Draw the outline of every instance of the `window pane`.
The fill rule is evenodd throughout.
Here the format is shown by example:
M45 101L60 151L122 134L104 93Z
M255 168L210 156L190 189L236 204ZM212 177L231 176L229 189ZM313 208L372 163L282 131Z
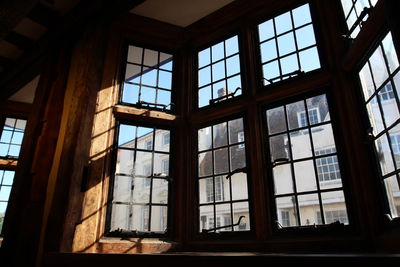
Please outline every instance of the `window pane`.
M293 10L293 16L295 27L298 27L308 23L310 23L312 22L311 17L309 6L310 5L306 4L304 5L299 7Z
M294 170L296 181L296 187L298 192L312 191L317 190L317 188L315 176L314 165L312 160L307 160L309 161L303 161L295 163L294 164Z
M269 134L273 134L285 131L286 129L286 120L285 116L284 107L282 106L277 108L267 110L267 114L268 132Z
M302 195L298 196L300 219L301 225L305 225L303 226L318 224L318 219L317 214L320 213L319 199L317 194L305 194L307 195Z
M344 224L348 224L347 209L346 210L345 200L344 196L343 191L335 191L331 192L328 192L321 195L322 199L323 207L325 214L325 220L327 224L332 223L339 221L339 222Z
M296 198L293 196L289 196L291 197L286 197L276 198L277 216L280 227L289 227L298 226L298 218L297 205Z
M397 176L392 176L390 177L385 179L384 182L390 210L393 218L398 217L400 217L400 210L399 208L400 204L398 200L398 196L400 192L399 185L399 180Z
M293 193L294 191L293 184L293 180L291 166L290 164L285 164L281 165L278 165L273 168L273 173L275 189L275 194L278 195L282 194Z

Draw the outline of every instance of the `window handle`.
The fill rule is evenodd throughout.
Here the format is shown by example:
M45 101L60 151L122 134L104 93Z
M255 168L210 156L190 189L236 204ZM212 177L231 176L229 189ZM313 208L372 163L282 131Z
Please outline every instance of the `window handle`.
M359 17L357 19L353 24L346 35L343 36L348 39L353 39L350 37L353 32L356 28L357 26L361 24L362 25L364 17L367 15L369 15L372 9L372 8L365 7L362 12L361 12Z
M237 87L235 91L226 95L213 99L209 100L209 104L214 104L226 99L233 98L237 91L241 89L241 87Z
M165 104L164 104L148 102L144 101L138 101L137 104L142 107L142 106L144 107L148 107L148 108L153 106L155 108L161 108L163 112L164 111L170 106L172 107L175 104L171 103L167 105Z
M244 216L240 216L237 223L229 225L222 226L209 229L204 229L203 228L202 233L207 233L212 232L216 230L222 229L230 227L232 227L240 225L241 220L246 217Z
M281 75L271 79L263 78L263 79L271 84L273 84L275 80L283 78L289 77L291 78L292 76L304 74L304 71L303 71L300 69L283 75Z
M286 163L290 160L287 158L279 158L275 159L272 163L273 168L274 167L280 164Z
M227 179L231 178L234 174L244 172L242 173L247 173L247 167L242 167L244 168L238 168L231 172L226 176L226 180Z

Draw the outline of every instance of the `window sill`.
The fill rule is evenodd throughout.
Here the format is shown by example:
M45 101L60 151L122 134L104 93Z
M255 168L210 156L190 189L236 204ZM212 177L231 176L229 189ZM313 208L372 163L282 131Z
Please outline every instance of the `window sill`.
M126 253L130 254L139 253L164 253L170 251L176 247L177 243L160 238L146 238L124 237L123 238L117 237L104 237L97 243L96 250L97 253Z

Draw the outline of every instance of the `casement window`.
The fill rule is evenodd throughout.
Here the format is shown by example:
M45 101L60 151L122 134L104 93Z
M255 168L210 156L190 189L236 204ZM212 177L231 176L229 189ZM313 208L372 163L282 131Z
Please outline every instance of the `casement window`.
M152 236L165 235L168 228L170 171L170 143L171 129L157 126L150 118L140 124L124 109L114 114L116 123L115 127L113 172L111 177L107 216L106 235L111 236L117 236L123 233L133 237L144 234ZM126 60L124 64L124 77L120 88L118 105L128 107L153 110L166 114L173 111L172 100L173 90L172 86L173 56L167 53L133 45L127 45Z
M380 173L381 180L385 189L391 217L398 217L395 207L400 200L399 187L400 181L399 177L400 171L400 162L398 158L398 144L397 136L400 132L400 108L398 91L400 87L400 78L398 57L395 50L391 34L389 31L384 37L378 45L373 51L371 55L361 69L359 73L359 77L361 82L362 92L364 97L363 102L367 111L369 122L371 129L369 136L373 143L376 154L379 161Z
M172 78L173 58L171 54L161 52L146 48L130 45L129 44L127 55L124 83L121 89L120 98L120 102L124 104L131 104L140 107L149 107L168 111L171 110Z
M309 4L306 4L268 20L258 25L259 46L261 59L264 85L269 85L288 78L296 76L304 72L309 72L320 68L320 63L318 50L315 37L314 30Z
M162 136L170 132L168 130L144 127L120 123L118 127L115 172L113 184L110 226L110 232L120 229L128 231L149 232L164 233L166 230L164 223L168 208L168 182L169 176L167 164L169 164L170 148L162 143ZM148 144L148 139L152 140L150 147Z
M20 152L25 131L27 121L23 119L16 118L10 117L6 117L2 123L2 129L0 139L0 235L2 235L3 224L13 184L15 172L16 167L18 163L18 159Z
M373 8L377 2L377 0L341 0L342 5L345 17L345 20L348 27L348 37L355 39L362 27L362 23L366 21L371 8Z
M313 97L307 98L275 107L266 109L266 116L270 172L273 178L275 204L278 228L293 226L302 226L318 224L327 224L331 223L326 217L321 215L321 220L316 220L316 216L310 216L319 212L323 214L332 207L338 206L347 211L340 172L339 165L337 161L336 144L332 127L328 103L325 95L318 95ZM316 106L321 110L321 121L312 119L314 114L308 111ZM308 114L303 125L298 124L298 113ZM325 180L335 179L337 183L325 183Z
M245 140L238 140L238 133L244 131L243 119L239 118L212 125L198 130L198 189L200 226L206 226L199 231L205 232L234 231L249 230L250 220L249 215L248 183L247 178L245 149L238 149L240 145L245 146ZM239 227L239 225L235 225L237 222L246 223L245 229ZM208 218L208 224L201 223L204 218ZM224 218L218 226L218 218Z
M239 49L239 43L238 36L234 36L230 38L202 50L198 54L198 107L202 107L219 102L238 96L242 94L241 69Z

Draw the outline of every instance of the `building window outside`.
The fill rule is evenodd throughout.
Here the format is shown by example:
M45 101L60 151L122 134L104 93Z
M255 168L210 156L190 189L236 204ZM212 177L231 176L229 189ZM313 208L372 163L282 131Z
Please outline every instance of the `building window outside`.
M324 183L325 179L331 176L321 176L318 169L324 162L328 163L332 157L337 157L336 148L326 95L319 95L266 110L266 117L271 170L275 190L274 196L278 226L283 227L319 224L326 224L330 223L324 215L319 223L312 214L331 209L332 206L340 206L342 210L347 210L340 175L335 177L335 183ZM315 106L319 107L321 119L319 123L311 119L313 115L307 111ZM305 124L301 128L298 121L298 113L310 114L306 118Z
M336 181L336 180L340 181L341 177L338 160L336 155L332 156L328 156L316 159L317 168L319 181L322 182ZM327 149L316 151L315 152L315 156L328 155L334 153L336 153L336 148L331 148L333 149Z
M319 112L318 108L310 108L308 111L308 118L310 122L310 124L316 124L320 122L319 113ZM299 112L298 115L299 125L300 127L304 127L307 126L307 122L306 113L304 112Z
M378 45L359 72L359 76L364 97L364 103L368 116L371 128L370 136L375 149L380 168L380 176L385 188L391 217L396 217L400 216L396 212L395 207L400 204L400 196L399 187L400 181L399 177L400 169L400 163L397 152L398 148L397 135L400 134L400 123L397 122L400 118L399 107L399 97L397 93L400 88L400 78L398 57L394 48L392 37L390 31ZM392 101L387 100L392 99Z
M342 5L345 17L345 20L349 30L351 29L357 20L361 15L361 14L365 8L370 8L374 7L377 2L377 0L341 0ZM361 29L362 25L362 23L358 23L360 24L356 25L353 31L350 36L353 40L357 36ZM363 22L367 21L368 16L367 14L362 21Z
M117 137L118 141L116 151L117 156L112 190L113 192L110 208L111 212L109 220L109 230L110 232L120 229L130 231L143 231L163 234L168 227L163 223L167 221L168 202L169 170L165 168L165 162L169 162L170 148L164 145L162 141L165 134L171 131L162 129L144 127L120 123L118 126ZM150 151L147 143L150 138L152 145ZM129 216L125 215L128 209ZM163 215L164 219L159 216Z
M169 145L170 143L170 135L171 134L167 133L163 135L163 145Z
M241 95L242 91L241 77L241 73L238 36L234 36L216 44L203 50L198 53L198 107L202 107Z
M162 109L163 110L171 110L172 77L173 59L173 55L157 51L132 45L128 45L128 50L124 82L122 88L120 101L124 104L133 104L141 107Z
M306 4L268 20L258 25L259 43L264 81L264 85L268 85L297 75L303 72L308 72L320 68L320 62L309 5L310 4Z
M199 205L200 231L224 226L228 227L212 231L212 232L249 230L250 226L248 193L247 187L246 160L245 149L238 149L239 145L244 144L244 139L241 143L238 137L238 133L244 131L243 124L243 119L239 118L203 128L198 130L198 172L199 194ZM246 225L246 229L240 229L239 226L228 226L238 222L241 216L246 216L240 221ZM224 217L223 224L219 226L214 223L216 218ZM213 218L212 223L204 224L201 218ZM205 225L207 229L203 228Z

